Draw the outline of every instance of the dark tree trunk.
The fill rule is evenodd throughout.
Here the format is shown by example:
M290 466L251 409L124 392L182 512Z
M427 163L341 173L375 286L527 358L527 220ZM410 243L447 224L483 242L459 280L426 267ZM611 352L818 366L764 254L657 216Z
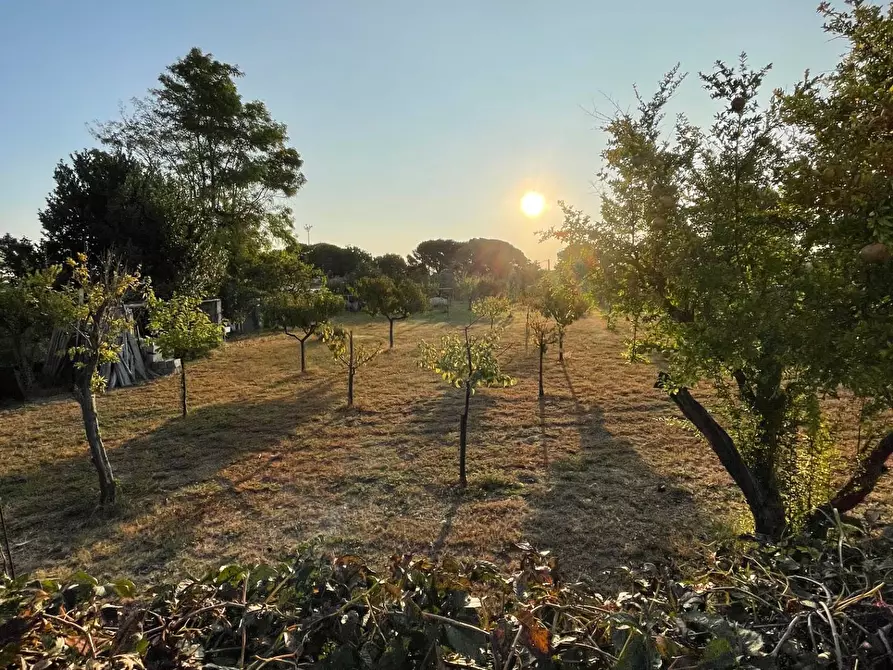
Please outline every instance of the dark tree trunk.
M300 355L301 373L304 373L306 371L305 352L305 344L306 340L309 335L308 335L298 341L300 341Z
M389 348L393 349L394 345L394 319L389 317Z
M544 398L543 372L544 349L541 345L539 348L539 398Z
M114 504L116 500L116 486L110 462L101 437L95 400L91 385L91 381L94 367L88 367L83 370L84 379L80 381L78 389L78 401L81 408L86 437L90 448L91 460L98 474L100 489L100 505Z
M460 439L459 462L459 486L464 489L467 485L466 462L467 444L467 427L469 412L469 408L471 393L471 387L470 383L465 383L465 400L463 412L460 418Z
M181 403L182 417L186 417L188 412L187 391L187 385L185 363L185 359L181 357Z
M874 489L879 479L887 471L886 462L893 453L893 432L890 432L877 443L874 448L865 452L856 468L855 473L827 504L821 507L815 513L809 525L822 524L835 508L841 513L847 513L861 503Z
M564 340L564 334L563 330L559 330L558 335L558 353L559 351L558 361L564 363L564 350L563 346Z
M777 489L758 479L747 466L730 436L713 418L699 402L694 399L687 388L682 388L670 394L671 398L690 422L698 429L742 492L754 518L756 532L774 539L780 538L786 527L785 512L781 497ZM663 377L657 384L662 385Z
M353 335L351 330L349 336L349 354L348 377L348 407L353 406L354 398L354 386L355 364L353 341Z

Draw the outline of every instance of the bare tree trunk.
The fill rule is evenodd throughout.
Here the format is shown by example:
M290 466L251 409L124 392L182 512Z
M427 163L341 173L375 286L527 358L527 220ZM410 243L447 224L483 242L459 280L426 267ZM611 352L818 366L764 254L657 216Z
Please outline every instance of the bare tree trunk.
M539 398L544 398L543 372L544 347L540 345L539 350Z
M11 552L8 533L2 508L2 499L0 499L0 533L2 533L3 544L3 548L0 548L0 553L3 557L3 574L8 575L13 581L16 577L15 568Z
M467 444L467 427L469 412L469 408L471 393L471 387L470 382L466 382L465 389L465 400L463 412L460 418L460 440L459 463L459 486L464 489L467 485L466 462Z
M559 328L558 335L558 350L559 352L558 361L564 363L564 350L563 346L564 340L564 330Z
M786 527L785 511L781 497L777 490L758 480L747 466L730 436L713 418L699 402L694 399L686 387L670 393L670 397L685 415L705 438L712 449L719 458L722 464L742 492L754 518L756 532L774 539L780 538ZM662 386L666 378L661 376L657 386Z
M79 383L78 401L81 408L86 437L89 445L92 461L99 477L101 505L114 504L116 499L116 485L108 456L101 437L94 394L91 387L93 368L88 367L84 371L84 379Z
M181 356L181 401L182 417L186 417L188 412L187 395L187 385L185 363L185 359Z
M389 322L389 348L393 349L394 345L394 319L388 316Z
M304 373L306 371L305 350L305 343L307 339L310 335L309 334L304 337L300 339L300 355L301 373Z
M348 407L353 406L354 398L354 386L355 364L353 341L353 335L351 330L349 333L349 354L348 377Z

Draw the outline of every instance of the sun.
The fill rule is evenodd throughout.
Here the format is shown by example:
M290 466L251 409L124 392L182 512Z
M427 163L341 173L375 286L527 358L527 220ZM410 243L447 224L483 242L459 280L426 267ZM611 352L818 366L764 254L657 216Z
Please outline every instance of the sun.
M543 212L545 205L545 200L543 195L534 191L529 191L521 198L520 205L521 211L528 217L533 218L537 217Z

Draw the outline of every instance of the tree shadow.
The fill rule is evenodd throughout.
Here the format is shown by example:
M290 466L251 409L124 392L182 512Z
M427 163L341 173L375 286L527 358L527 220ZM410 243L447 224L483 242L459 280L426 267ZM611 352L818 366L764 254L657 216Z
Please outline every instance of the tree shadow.
M139 576L160 569L204 530L203 515L237 493L234 478L221 476L220 472L251 454L258 456L244 472L244 478L259 477L282 455L268 452L303 423L330 409L335 402L331 381L326 378L304 388L299 393L254 403L241 401L199 407L184 418L173 418L151 432L130 440L109 451L110 460L121 487L120 502L113 510L98 510L96 473L86 456L56 460L37 469L0 478L0 497L10 505L8 522L15 545L14 558L21 571L35 570L49 563L102 566L107 562ZM240 505L250 508L253 503L250 496L240 496Z
M643 460L632 441L612 434L606 427L604 408L586 402L578 393L567 366L561 366L567 393L556 393L539 402L539 418L545 464L548 468L548 485L527 499L531 511L524 522L523 537L539 548L553 550L567 579L586 579L601 585L617 585L619 578L609 572L620 566L672 560L683 553L704 522L691 494L674 477L661 475ZM557 426L566 426L573 421L581 446L578 453L548 462L547 435Z

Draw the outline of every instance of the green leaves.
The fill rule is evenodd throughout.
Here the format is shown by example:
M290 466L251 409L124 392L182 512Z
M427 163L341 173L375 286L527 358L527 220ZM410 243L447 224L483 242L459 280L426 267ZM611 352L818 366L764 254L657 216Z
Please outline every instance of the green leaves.
M507 387L515 384L515 380L501 369L497 348L499 341L498 334L492 331L478 336L471 336L466 328L464 337L457 334L449 334L442 337L437 345L423 341L419 346L419 366L439 374L445 382L457 388L468 385L473 389L479 386L492 387Z
M317 328L344 310L344 299L325 288L315 291L277 292L268 297L263 304L263 312L265 321L283 328L287 331L291 328L300 330L306 335L311 333Z
M472 312L476 315L483 317L489 320L492 328L496 321L509 314L511 310L511 301L505 296L489 296L472 301Z
M223 325L213 323L208 316L201 308L201 298L181 295L175 296L166 301L158 299L150 289L145 296L149 310L149 330L164 355L171 358L193 359L207 354L221 343L223 335Z
M394 280L386 276L379 277L364 277L358 280L354 288L355 293L364 304L364 309L372 316L382 315L388 318L403 318L426 309L427 305L427 297L420 285L408 279L400 279Z

